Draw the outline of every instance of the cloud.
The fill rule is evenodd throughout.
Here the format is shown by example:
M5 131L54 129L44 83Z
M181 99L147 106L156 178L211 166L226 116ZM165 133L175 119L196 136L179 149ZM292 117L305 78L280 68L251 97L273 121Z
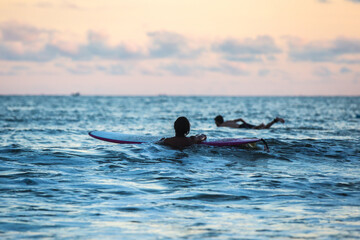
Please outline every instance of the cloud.
M172 63L172 64L165 65L160 67L161 70L164 70L171 73L172 75L179 76L189 76L195 74L195 73L197 70L195 66L192 66L181 64Z
M268 69L260 69L258 72L258 76L259 76L263 77L266 76L270 74L270 70Z
M56 4L56 5L52 2L44 1L40 1L42 2L39 2L34 5L36 7L49 9L47 8L57 8L59 7L67 9L77 10L81 10L81 8L77 5L69 1L61 1Z
M42 2L37 2L34 6L41 8L52 8L56 6L54 4L49 2L41 1Z
M147 76L151 76L160 77L164 75L160 72L155 70L156 71L147 69L143 69L139 72L143 75Z
M144 58L144 53L137 49L133 49L129 46L125 44L121 44L114 46L109 46L107 43L107 37L103 34L92 31L88 31L88 40L86 44L80 45L76 53L68 54L61 54L69 57L74 60L91 60L95 58L114 60L126 60Z
M202 74L212 72L235 76L245 76L249 75L249 72L247 71L241 66L235 63L234 64L222 63L221 63L217 65L207 66L196 64L184 64L173 63L169 64L160 66L159 70L169 72L173 75L178 76L189 76L198 74ZM148 74L147 70L144 74ZM151 74L154 75L153 71Z
M355 3L360 3L360 0L347 0Z
M41 29L31 26L14 22L10 22L0 24L0 59L11 61L25 61L44 62L51 61L57 58L65 57L74 60L91 60L95 58L118 60L125 60L141 58L145 57L144 53L138 49L134 49L125 44L121 44L114 46L107 45L107 39L105 35L94 31L89 31L87 41L85 44L76 44L60 40L59 36L60 34L55 31Z
M55 35L55 31L37 28L26 24L22 24L15 22L0 23L0 33L1 37L0 42L0 59L4 60L13 61L48 61L54 58L54 56L56 49L50 44Z
M28 25L15 22L6 22L4 23L0 23L0 59L12 61L25 60L38 61L42 61L49 57L51 57L48 53L44 54L43 51L44 47L50 42L53 37L55 33L54 31L43 29L38 28Z
M218 66L209 67L203 68L208 71L221 73L229 75L238 76L245 76L249 74L249 72L245 70L241 67L236 65L237 64L231 64L223 63Z
M28 67L19 65L14 65L16 66L13 66L7 69L0 69L0 76L12 76L21 74L28 70Z
M200 48L191 48L189 45L189 41L183 36L179 34L170 32L163 31L161 32L151 32L147 34L150 39L150 45L148 49L150 59L151 58L196 58L204 51Z
M64 68L70 73L76 75L86 75L93 74L94 72L94 68L91 66L83 64L79 64L71 67L69 67Z
M7 22L5 23L1 23L0 26L1 37L1 41L6 42L21 42L28 43L46 40L48 40L48 38L52 33L54 31L50 31L37 28L29 25L21 24L20 24L16 22Z
M103 64L99 65L100 64L77 64L73 65L67 64L58 63L54 65L59 68L63 69L69 73L76 75L86 75L93 74L98 72L102 72L108 75L126 75L129 73L129 69L126 67L122 65L118 64L106 64L108 65Z
M296 61L324 62L344 63L353 64L360 63L360 39L338 38L332 41L324 42L312 42L303 44L298 40L289 40L289 56L291 60Z
M330 77L332 76L332 72L326 67L323 66L316 68L315 69L313 72L314 75L320 77Z
M143 48L135 47L125 43L121 43L116 45L110 45L106 34L90 30L87 34L87 41L84 43L77 43L73 41L64 41L61 33L51 30L37 28L29 25L11 22L0 24L0 59L10 61L20 61L47 62L62 58L70 59L74 61L90 61L95 59L116 60L145 60L168 59L192 60L197 59L206 51L212 53L219 54L227 60L235 62L245 62L250 63L257 62L261 62L265 59L272 62L276 59L274 55L281 52L274 42L272 38L268 36L261 36L254 39L246 39L241 41L229 39L217 44L213 44L209 49L207 46L198 46L184 36L176 33L164 31L154 32L148 33L149 41L148 45ZM185 75L185 69L177 69L172 65L172 72L178 74L182 71ZM235 71L227 68L229 73Z
M353 72L352 71L352 70L346 67L342 67L339 72L342 74L345 74Z
M158 76L169 74L177 76L193 76L198 74L217 73L234 76L246 76L250 74L243 63L269 62L275 61L281 51L271 36L259 36L255 38L237 39L226 39L219 42L200 45L183 35L167 31L151 32L147 34L149 40L147 44L141 48L122 42L111 45L108 36L101 32L91 30L87 32L86 39L83 43L66 40L67 36L54 30L39 28L30 25L13 22L0 23L0 60L15 62L23 61L34 62L60 62L68 63L60 68L72 74L81 75L96 73L102 73L110 75L128 75L134 72L145 75ZM341 37L329 41L303 42L297 38L288 40L289 50L288 55L290 60L297 62L306 61L323 63L328 62L347 65L348 64L360 64L360 40ZM350 69L343 69L331 72L326 67L314 69L313 74L317 76L329 76L333 74L347 73ZM264 67L256 73L260 77L276 74L273 70L271 72ZM18 71L5 69L0 73L4 75L14 74Z
M105 66L98 66L97 69L110 75L127 75L129 73L127 68L122 65L118 64L113 64L115 65Z
M273 39L269 36L259 36L254 39L247 38L241 41L234 39L227 39L220 43L214 44L212 47L213 51L221 54L225 59L230 61L247 62L262 62L264 57L268 58L273 59L275 54L281 53L281 49L276 45Z
M204 49L197 47L190 47L189 41L183 36L175 33L167 32L152 32L147 34L150 39L150 42L146 49L142 49L123 43L113 46L109 45L107 36L102 33L89 30L87 36L87 42L80 44L75 44L69 41L62 41L59 33L51 30L41 29L32 26L11 22L0 24L0 59L11 61L27 61L42 62L51 61L57 58L65 57L77 61L91 60L97 58L111 60L143 60L167 58L190 59L194 59L200 56Z
M11 61L45 62L58 61L65 63L67 59L74 62L66 65L56 65L67 72L76 75L84 75L99 72L111 75L126 75L130 73L129 68L123 64L115 63L124 60L145 61L144 67L149 70L136 69L144 75L160 76L167 73L177 76L187 76L212 72L235 76L244 76L250 74L237 62L259 62L263 59L274 60L274 54L281 52L270 37L262 36L255 39L246 39L242 41L232 40L227 40L217 45L199 46L184 36L179 34L165 31L148 33L149 40L148 45L142 49L138 47L122 43L115 45L110 45L106 34L92 30L88 31L86 41L78 44L74 41L66 41L60 32L38 28L24 24L9 22L0 24L0 60ZM198 60L205 51L209 54L214 56L213 63L207 62L208 66L196 64L194 60ZM218 63L220 53L221 57L225 55L230 62ZM99 65L97 60L105 60L110 61L105 64ZM160 59L163 65L156 65ZM174 62L174 60L181 60L181 62Z
M358 84L360 81L360 73L356 73L354 77L353 82L354 84Z

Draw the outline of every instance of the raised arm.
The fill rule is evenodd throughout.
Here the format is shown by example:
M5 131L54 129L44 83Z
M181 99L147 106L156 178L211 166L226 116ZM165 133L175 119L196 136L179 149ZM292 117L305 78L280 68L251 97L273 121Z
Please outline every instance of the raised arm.
M231 121L237 122L241 121L243 123L247 123L241 118L237 119Z

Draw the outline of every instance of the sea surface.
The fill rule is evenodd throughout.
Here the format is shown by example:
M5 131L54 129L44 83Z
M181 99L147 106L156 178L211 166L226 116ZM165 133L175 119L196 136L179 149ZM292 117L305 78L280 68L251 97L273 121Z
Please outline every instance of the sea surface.
M7 239L360 239L360 97L173 97L167 96L145 97L57 96L0 96L0 239ZM173 122L180 116L185 116L191 121L191 135L203 133L212 138L265 138L271 151L265 151L260 143L257 148L194 146L182 150L178 150L152 143L137 145L123 145L104 142L90 137L87 132L94 130L114 131L129 134L170 137L174 135ZM253 124L267 123L278 116L286 119L284 124L278 123L268 130L256 130L217 128L213 119L220 113L226 120L241 118Z

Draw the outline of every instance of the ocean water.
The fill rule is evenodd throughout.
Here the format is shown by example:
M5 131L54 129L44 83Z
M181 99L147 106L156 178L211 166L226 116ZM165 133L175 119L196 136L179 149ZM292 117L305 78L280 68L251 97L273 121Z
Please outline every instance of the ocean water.
M359 239L360 234L360 97L142 97L0 96L0 239ZM240 138L257 137L266 139L270 148L269 153L263 150L261 144L255 149L232 147L193 146L183 150L176 150L158 144L122 145L104 142L88 137L88 131L94 130L117 131L128 134L151 135L168 137L173 135L173 121L180 116L187 116L191 123L191 134L203 133L213 138L235 137ZM217 114L221 114L227 119L241 118L253 124L266 123L278 115L286 120L285 124L277 123L269 130L253 130L216 128L213 119Z

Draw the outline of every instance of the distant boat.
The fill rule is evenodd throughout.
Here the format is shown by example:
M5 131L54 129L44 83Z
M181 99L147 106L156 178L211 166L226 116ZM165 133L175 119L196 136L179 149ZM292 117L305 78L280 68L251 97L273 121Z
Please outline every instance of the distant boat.
M74 93L72 93L71 96L76 97L80 96L80 93L78 92Z

